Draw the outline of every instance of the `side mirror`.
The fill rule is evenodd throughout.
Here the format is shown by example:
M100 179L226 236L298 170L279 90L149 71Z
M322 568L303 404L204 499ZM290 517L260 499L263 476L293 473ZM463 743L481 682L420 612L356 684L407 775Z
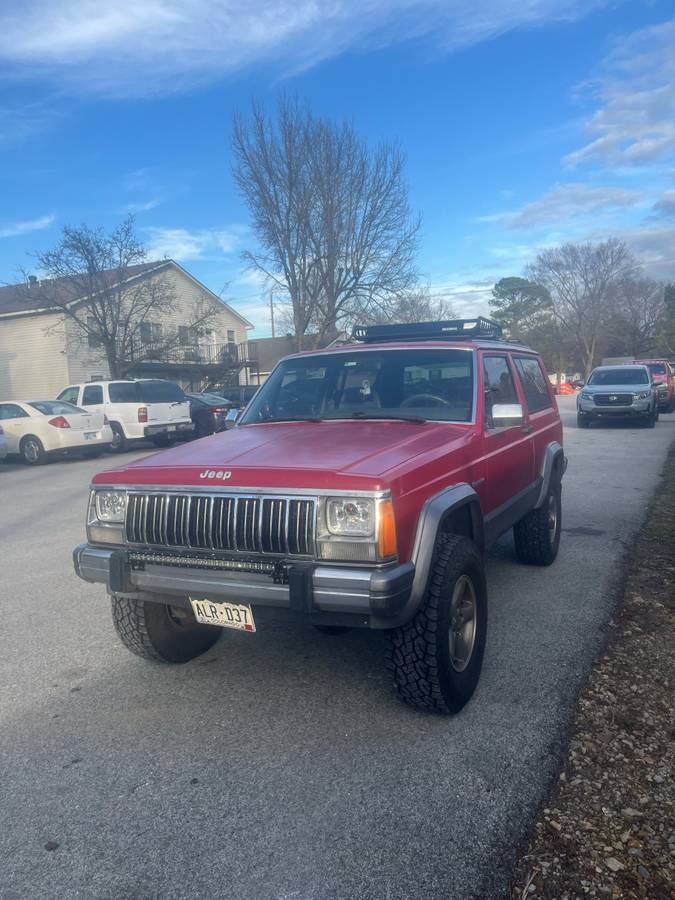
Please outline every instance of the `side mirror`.
M491 413L492 424L494 428L501 428L522 425L523 421L523 409L521 404L516 403L514 404L494 404Z

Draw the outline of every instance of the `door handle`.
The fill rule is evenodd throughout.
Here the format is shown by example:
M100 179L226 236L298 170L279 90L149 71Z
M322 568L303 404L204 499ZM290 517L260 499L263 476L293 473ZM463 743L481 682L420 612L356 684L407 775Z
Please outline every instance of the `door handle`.
M533 426L531 425L526 425L524 426L523 426L522 430L524 434L528 434L532 432L533 430Z

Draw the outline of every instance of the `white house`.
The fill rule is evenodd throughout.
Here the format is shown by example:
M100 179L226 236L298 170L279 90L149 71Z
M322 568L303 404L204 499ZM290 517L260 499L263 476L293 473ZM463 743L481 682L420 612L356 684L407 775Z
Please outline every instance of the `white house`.
M132 290L143 279L161 279L172 293L171 312L162 315L162 321L153 322L151 313L141 327L131 376L169 378L187 389L198 390L206 386L233 386L255 382L256 364L247 357L247 331L254 326L173 260L163 260L127 268L122 290ZM53 398L68 384L110 377L107 362L96 342L84 338L79 327L51 302L61 284L30 279L29 283L0 287L0 400ZM213 314L199 330L188 326L196 320L195 310L212 308ZM86 302L74 298L73 303Z

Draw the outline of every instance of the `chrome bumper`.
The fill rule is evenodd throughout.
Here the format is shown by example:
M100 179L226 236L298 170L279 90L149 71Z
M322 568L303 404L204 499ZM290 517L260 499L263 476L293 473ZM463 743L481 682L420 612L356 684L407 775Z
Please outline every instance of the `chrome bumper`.
M188 605L188 596L250 603L255 606L272 607L300 612L325 620L336 616L355 617L353 624L376 628L389 628L391 617L399 613L409 599L415 570L411 562L380 569L363 569L305 563L289 563L287 583L276 583L269 575L252 572L223 571L216 568L203 569L189 566L189 561L183 566L144 563L140 566L132 565L125 549L99 547L84 543L75 548L73 555L75 572L83 581L105 584L110 593L157 602L167 602L168 597L174 605Z

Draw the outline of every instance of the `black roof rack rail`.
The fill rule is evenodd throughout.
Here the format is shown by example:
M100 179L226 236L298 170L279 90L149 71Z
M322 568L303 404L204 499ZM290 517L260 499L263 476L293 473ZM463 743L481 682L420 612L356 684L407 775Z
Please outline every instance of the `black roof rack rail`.
M399 340L403 341L428 340L467 339L481 338L491 340L498 340L502 338L502 327L498 322L482 316L469 319L457 319L442 321L405 324L390 324L363 326L355 326L352 338L365 343L379 343Z

